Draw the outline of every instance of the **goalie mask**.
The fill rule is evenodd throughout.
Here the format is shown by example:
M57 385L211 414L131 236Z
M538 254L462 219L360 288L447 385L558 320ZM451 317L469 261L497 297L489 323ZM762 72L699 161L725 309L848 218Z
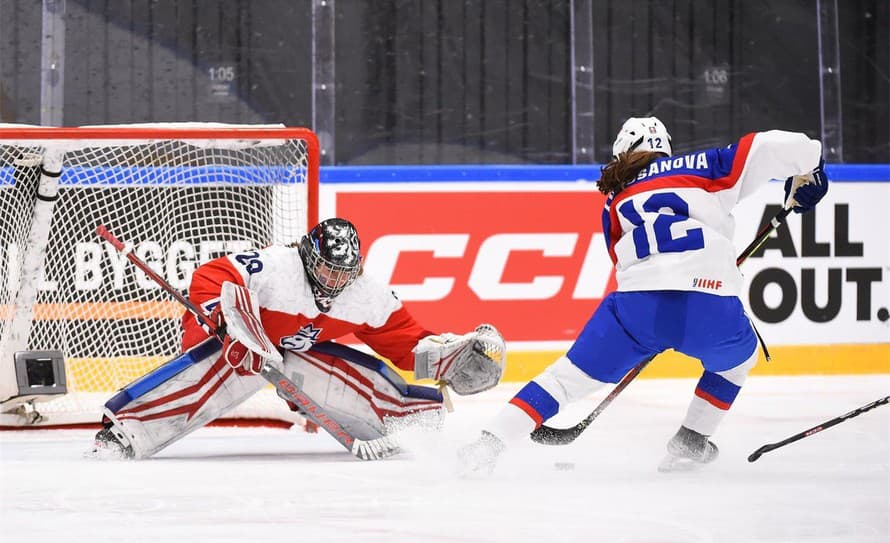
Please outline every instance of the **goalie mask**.
M672 156L671 137L663 123L656 117L637 118L633 117L626 120L614 141L612 151L613 159L617 158L620 154L635 151L647 151L663 153L667 156Z
M353 224L346 220L338 218L332 218L321 222L302 238L299 247L299 252L318 308L325 313L329 310L334 298L355 281L362 269L359 237Z

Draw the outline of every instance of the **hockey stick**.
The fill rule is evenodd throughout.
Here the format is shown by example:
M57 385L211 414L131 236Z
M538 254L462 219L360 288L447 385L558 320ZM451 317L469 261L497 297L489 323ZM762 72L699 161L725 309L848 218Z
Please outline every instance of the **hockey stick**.
M785 223L787 216L791 213L792 209L790 206L789 208L784 208L771 219L758 233L753 241L745 248L737 259L736 263L738 267L751 256L781 224Z
M761 456L766 453L815 434L838 424L844 421L857 416L865 412L890 402L890 395L882 398L835 418L783 440L778 442L764 445L759 448L748 457L748 462L754 462Z
M362 460L373 460L390 456L398 452L398 448L394 441L387 436L370 440L362 440L355 437L339 423L328 415L320 405L309 397L290 379L265 359L260 375L276 388L278 393L301 408L302 414L316 425L323 428L336 440L354 455ZM104 225L99 225L96 230L97 234L112 245L116 250L124 254L130 261L204 324L222 342L225 338L225 327L219 327L201 310L174 288L131 251L127 251L123 242L110 233Z
M549 445L565 445L573 442L628 385L654 358L654 356L643 361L629 371L606 398L586 417L574 426L567 428L555 428L543 425L534 430L530 435L531 439L536 443ZM737 258L736 265L740 265L763 244L776 228L783 224L792 208L784 208L779 212L758 232L755 238L742 252Z
M628 372L614 388L587 417L574 426L564 429L555 428L543 425L533 431L530 435L531 439L537 443L551 445L563 445L568 444L575 440L599 415L630 383L654 358L653 356L644 360Z

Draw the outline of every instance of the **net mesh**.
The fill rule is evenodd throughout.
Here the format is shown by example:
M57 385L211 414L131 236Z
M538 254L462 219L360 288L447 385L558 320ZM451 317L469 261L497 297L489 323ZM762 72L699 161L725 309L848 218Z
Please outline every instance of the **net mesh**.
M40 405L41 414L84 412L98 420L95 394L107 400L107 395L179 354L181 306L94 231L101 223L179 291L185 293L195 266L221 255L275 243L294 243L307 230L308 190L310 147L303 138L248 141L200 140L197 133L194 140L119 141L75 147L68 140L57 143L66 150L46 252L44 277L38 279L38 290L26 350L61 350L65 356L68 395ZM0 338L11 325L41 169L38 160L55 142L23 143L0 142L0 323ZM250 405L243 416L257 416Z

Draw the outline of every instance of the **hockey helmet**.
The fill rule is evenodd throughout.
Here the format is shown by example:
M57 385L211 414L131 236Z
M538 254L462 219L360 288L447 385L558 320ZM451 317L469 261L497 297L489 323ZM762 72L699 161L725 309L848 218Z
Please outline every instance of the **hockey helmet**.
M302 238L299 247L299 252L309 281L317 298L327 298L329 302L355 281L362 271L362 260L358 234L353 224L345 219L331 218L321 222Z
M667 157L672 155L671 138L663 123L657 117L631 117L625 121L613 144L612 151L613 159L617 158L619 154L634 151L648 151L664 153Z

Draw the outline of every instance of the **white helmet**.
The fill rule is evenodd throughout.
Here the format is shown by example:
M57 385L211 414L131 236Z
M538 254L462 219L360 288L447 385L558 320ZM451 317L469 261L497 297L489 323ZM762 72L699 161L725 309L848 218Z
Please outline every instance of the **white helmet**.
M614 142L612 150L613 158L617 158L619 154L634 151L649 151L665 153L668 157L672 155L671 138L663 123L657 117L632 117L625 121Z

